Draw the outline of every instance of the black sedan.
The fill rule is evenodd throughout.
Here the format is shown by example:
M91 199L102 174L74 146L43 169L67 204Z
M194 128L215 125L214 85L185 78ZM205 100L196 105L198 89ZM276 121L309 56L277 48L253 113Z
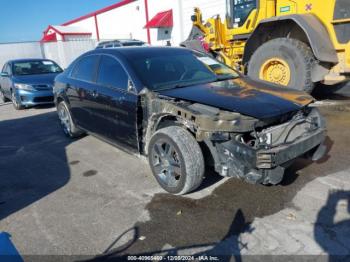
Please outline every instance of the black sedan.
M312 97L302 92L282 88L263 82L257 82L242 76L226 66L206 55L185 49L179 48L134 47L134 48L101 49L88 52L74 61L67 70L56 78L54 89L55 100L60 121L66 135L73 137L88 133L117 146L129 152L147 156L154 175L161 186L167 191L174 194L184 194L194 190L202 183L206 165L212 165L216 171L223 176L239 178L251 183L278 184L282 180L285 168L298 157L310 157L314 160L320 159L325 153L324 141L326 133L324 120L317 109L309 106L313 101Z

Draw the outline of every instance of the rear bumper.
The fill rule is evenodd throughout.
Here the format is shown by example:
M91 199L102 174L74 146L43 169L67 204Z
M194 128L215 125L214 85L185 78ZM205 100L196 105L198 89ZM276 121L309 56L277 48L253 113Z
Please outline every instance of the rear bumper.
M216 165L216 170L224 176L235 177L241 178L251 183L276 184L280 183L283 177L285 168L287 165L297 158L309 155L313 160L317 160L323 157L326 152L326 148L323 144L326 137L326 129L321 128L296 140L292 143L274 147L269 149L263 149L257 150L248 146L234 141L230 141L219 144L216 145L220 165Z
M16 92L17 100L21 105L26 106L33 106L43 104L50 104L54 103L54 99L53 92L52 90L39 91L35 91L17 90Z

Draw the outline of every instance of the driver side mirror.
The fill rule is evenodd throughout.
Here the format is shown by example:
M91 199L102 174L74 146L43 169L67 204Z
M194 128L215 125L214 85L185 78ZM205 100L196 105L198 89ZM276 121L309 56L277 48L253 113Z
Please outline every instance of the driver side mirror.
M0 76L1 74L1 77L9 77L9 74L6 72L1 72Z

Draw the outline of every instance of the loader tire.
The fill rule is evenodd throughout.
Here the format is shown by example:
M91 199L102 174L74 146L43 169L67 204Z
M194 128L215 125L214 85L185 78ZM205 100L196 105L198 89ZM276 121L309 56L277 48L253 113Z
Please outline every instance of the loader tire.
M258 48L252 56L249 62L248 69L248 76L253 77L251 78L272 82L276 84L311 93L314 88L315 83L313 83L311 75L312 74L312 70L316 60L310 47L306 44L296 39L282 38L278 38L269 41Z

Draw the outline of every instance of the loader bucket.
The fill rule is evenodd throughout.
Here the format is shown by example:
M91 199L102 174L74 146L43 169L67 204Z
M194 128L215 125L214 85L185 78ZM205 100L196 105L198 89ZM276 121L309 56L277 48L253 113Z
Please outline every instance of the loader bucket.
M204 38L204 34L195 26L193 26L191 31L187 39L181 43L180 42L180 46L188 48L194 50L206 53L210 52L209 51L209 47L207 46L206 45L203 40Z

